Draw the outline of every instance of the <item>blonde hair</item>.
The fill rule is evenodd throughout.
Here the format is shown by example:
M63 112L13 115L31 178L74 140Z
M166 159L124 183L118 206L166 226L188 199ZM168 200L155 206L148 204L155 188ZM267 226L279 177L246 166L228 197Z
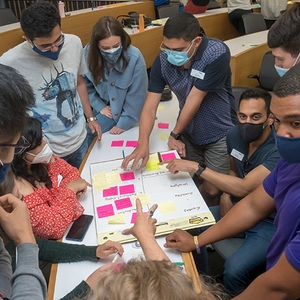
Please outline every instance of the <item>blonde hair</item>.
M215 299L215 297L207 290L205 285L202 286L203 290L200 294L196 293L193 287L193 284L189 277L174 265L167 261L157 261L131 260L118 271L116 269L110 270L103 274L103 275L99 281L98 286L94 291L95 300L183 300L202 300Z

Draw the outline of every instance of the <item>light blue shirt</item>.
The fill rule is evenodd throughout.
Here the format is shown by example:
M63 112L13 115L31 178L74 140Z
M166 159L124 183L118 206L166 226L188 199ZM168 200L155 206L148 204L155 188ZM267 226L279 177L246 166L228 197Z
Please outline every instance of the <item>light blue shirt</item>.
M101 80L98 85L95 85L90 69L89 69L87 74L84 75L84 79L87 86L90 102L93 109L99 112L108 105L110 105L113 118L116 123L116 126L124 130L128 130L139 122L141 111L146 98L148 84L148 80L146 66L144 59L140 51L135 46L129 46L126 52L129 61L125 71L116 65L112 69L105 81ZM88 66L88 59L89 43L84 49L84 55Z

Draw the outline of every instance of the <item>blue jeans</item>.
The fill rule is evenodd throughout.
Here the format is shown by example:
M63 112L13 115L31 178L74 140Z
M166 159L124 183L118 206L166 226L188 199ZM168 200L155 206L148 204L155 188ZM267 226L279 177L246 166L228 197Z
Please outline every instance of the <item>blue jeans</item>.
M101 127L102 133L109 131L112 127L116 126L116 123L113 118L109 118L104 115L100 113L97 113L94 109L93 112L95 116L97 119L98 123ZM96 133L93 134L87 125L86 127L87 131L87 138L88 146L89 146L97 135Z
M270 218L266 218L251 229L245 232L245 240L241 247L234 252L226 261L224 265L223 279L223 283L229 294L237 295L244 291L251 281L264 272L265 272L267 252L271 239L275 230L273 222L274 215L271 215ZM219 207L210 207L211 210L217 222L219 219Z
M84 141L80 147L74 152L64 157L60 157L69 163L71 165L77 168L79 168L80 165L84 157L87 152L88 148L88 143L87 136Z

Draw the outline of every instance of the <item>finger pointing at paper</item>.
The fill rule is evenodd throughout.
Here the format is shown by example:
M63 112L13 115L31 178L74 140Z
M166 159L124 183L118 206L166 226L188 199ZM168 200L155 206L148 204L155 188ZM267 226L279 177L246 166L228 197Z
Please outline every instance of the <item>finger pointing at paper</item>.
M135 222L133 227L124 230L122 233L126 235L131 234L138 238L138 240L141 235L151 234L149 235L154 235L156 228L155 224L157 221L156 219L151 217L151 215L153 215L156 210L158 206L157 204L154 204L150 209L148 213L144 213L142 209L142 205L140 199L136 198L136 205L137 213Z

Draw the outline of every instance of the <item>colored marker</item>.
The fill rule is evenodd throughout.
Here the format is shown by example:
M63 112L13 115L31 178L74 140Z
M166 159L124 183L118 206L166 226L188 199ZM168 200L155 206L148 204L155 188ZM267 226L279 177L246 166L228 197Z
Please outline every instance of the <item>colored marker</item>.
M122 150L122 154L123 158L125 158L125 154L124 150Z

